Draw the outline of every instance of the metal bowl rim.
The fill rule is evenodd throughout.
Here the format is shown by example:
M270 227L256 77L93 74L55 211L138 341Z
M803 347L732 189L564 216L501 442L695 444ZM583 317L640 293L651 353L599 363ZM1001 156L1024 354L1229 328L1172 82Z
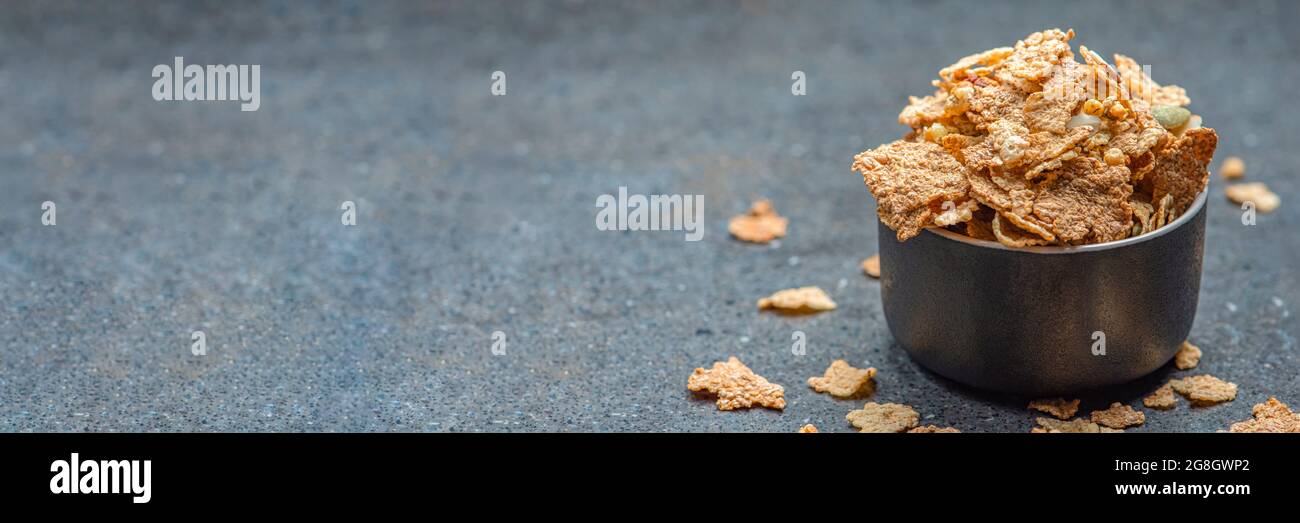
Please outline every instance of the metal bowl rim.
M1069 254L1102 251L1125 247L1155 239L1176 229L1189 222L1204 207L1209 190L1208 189L1201 192L1188 209L1173 222L1151 233L1109 242L1074 246L1037 246L1017 248L1007 246L995 241L976 239L963 234L936 227L928 228L924 230L950 240L968 244L973 246L992 249L1039 254Z

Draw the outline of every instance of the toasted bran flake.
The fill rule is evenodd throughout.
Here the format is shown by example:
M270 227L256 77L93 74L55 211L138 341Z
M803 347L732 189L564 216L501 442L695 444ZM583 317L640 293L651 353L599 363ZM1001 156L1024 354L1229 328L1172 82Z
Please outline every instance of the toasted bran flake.
M871 395L875 390L873 378L877 372L876 368L858 369L853 367L843 360L835 360L826 370L822 377L812 377L808 379L808 383L816 392L829 394L838 398L859 398Z
M855 157L853 169L861 174L877 200L877 213L882 222L894 229L899 240L905 240L919 234L921 229L934 225L935 210L945 201L957 201L965 199L969 186L962 166L939 145L926 142L909 142L900 140L871 151L861 153Z
M1080 403L1079 399L1070 400L1068 401L1060 397L1055 398L1034 400L1029 403L1027 408L1050 414L1059 419L1066 420L1072 417L1078 411Z
M1150 395L1143 399L1144 406L1159 410L1167 410L1173 408L1177 402L1177 398L1170 384L1166 383L1160 387Z
M1195 406L1206 406L1234 400L1237 392L1237 385L1206 374L1180 379L1171 380L1169 384L1174 391L1184 396Z
M1202 351L1197 346L1193 345L1188 341L1184 341L1181 346L1174 359L1176 367L1180 370L1187 370L1195 368L1198 364L1202 355Z
M747 213L733 217L729 223L729 232L738 239L749 242L758 243L767 243L775 239L784 237L787 231L788 219L778 216L767 199L756 201Z
M1280 197L1274 193L1263 182L1252 182L1233 184L1225 187L1225 194L1232 201L1239 204L1251 201L1259 212L1268 213L1277 209L1280 205Z
M762 298L757 301L757 306L759 310L773 309L784 312L795 313L810 313L833 310L838 306L820 287L810 286L779 291L766 298Z
M865 273L872 278L880 278L880 261L878 253L862 261L861 265Z
M1100 425L1114 429L1120 429L1143 424L1145 421L1145 414L1132 408L1133 407L1116 402L1111 404L1109 408L1104 410L1093 411L1090 416L1091 421Z
M819 430L812 424L805 424L797 431L800 433L819 433Z
M1274 397L1270 397L1267 402L1255 405L1252 409L1253 419L1232 424L1229 431L1236 433L1252 432L1283 433L1300 433L1300 413L1295 413L1285 404L1279 401Z
M1217 146L1217 135L1212 129L1202 128L1185 131L1183 135L1160 151L1155 160L1155 166L1151 174L1153 186L1153 201L1158 201L1167 194L1173 195L1174 199L1172 209L1178 214L1185 212L1198 195L1208 185L1209 173L1207 167Z
M1108 427L1104 427L1088 420L1080 418L1066 421L1043 417L1037 417L1036 422L1041 426L1042 430L1031 429L1031 432L1040 433L1102 433L1123 432L1122 430L1114 429Z
M921 426L907 430L906 433L960 433L960 430L952 427L939 427L935 425L927 425L925 426Z
M1224 180L1236 180L1244 177L1246 170L1246 166L1244 162L1241 158L1235 156L1231 156L1224 159L1219 169L1220 175Z
M687 389L693 392L705 392L717 396L717 409L725 411L760 406L780 410L786 406L783 387L769 382L764 378L756 374L732 355L726 362L715 362L711 369L696 368L688 380Z
M905 405L890 403L880 404L873 402L868 402L861 410L854 410L846 415L846 419L861 432L892 433L903 432L917 426L920 417L912 408Z

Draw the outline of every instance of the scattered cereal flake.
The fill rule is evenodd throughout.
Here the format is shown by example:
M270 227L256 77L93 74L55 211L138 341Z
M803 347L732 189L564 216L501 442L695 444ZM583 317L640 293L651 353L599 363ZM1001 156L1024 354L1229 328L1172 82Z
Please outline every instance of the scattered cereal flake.
M1059 397L1056 398L1032 400L1027 408L1050 414L1062 420L1070 419L1078 411L1080 403L1080 399L1069 400Z
M1062 243L1097 243L1123 239L1131 233L1133 209L1129 201L1133 187L1128 183L1130 172L1124 165L1111 166L1094 158L1082 157L1064 163L1055 179L1041 185L1034 206L1034 214L1048 224L1052 232Z
M1155 165L1151 173L1154 188L1153 201L1158 201L1167 194L1174 195L1173 209L1179 214L1185 211L1208 184L1209 173L1207 167L1217 146L1217 135L1213 129L1199 128L1184 132L1183 136L1156 152Z
M1270 397L1267 402L1255 405L1252 409L1253 419L1241 422L1233 423L1230 428L1230 432L1239 433L1251 432L1258 433L1264 432L1271 433L1300 433L1300 413L1295 413L1285 404L1279 401L1274 397Z
M1057 433L1098 433L1102 432L1102 427L1091 421L1081 418L1065 421L1043 417L1037 417L1036 421L1046 432Z
M909 142L900 140L856 155L853 169L861 173L866 184L877 199L877 212L880 220L896 232L897 238L901 241L919 234L921 229L932 225L938 207L945 201L959 201L965 198L969 188L963 166L940 146L929 142Z
M919 416L910 406L892 403L879 404L874 402L869 402L860 410L854 410L847 414L846 418L851 424L862 432L893 433L903 432L917 426L919 421Z
M775 239L785 237L789 220L780 216L776 213L767 199L756 201L747 213L733 217L729 224L729 231L735 237L743 241L758 243L767 243Z
M1198 364L1202 355L1202 351L1197 346L1193 345L1188 341L1184 341L1181 346L1175 357L1175 365L1180 370L1187 370L1195 368Z
M833 310L838 306L821 288L814 286L810 286L779 291L768 297L759 299L756 306L761 310L774 309L780 311L794 313L812 313Z
M1133 407L1116 402L1111 404L1109 408L1104 410L1094 411L1090 414L1091 421L1105 427L1116 429L1120 429L1143 424L1145 421L1145 414L1132 408Z
M1225 193L1230 200L1239 204L1252 201L1259 212L1268 213L1280 207L1280 197L1274 193L1262 182L1232 184L1225 188Z
M1237 392L1237 385L1209 375L1197 375L1186 378L1172 380L1168 383L1174 391L1184 396L1195 406L1206 406L1234 400Z
M879 255L877 254L862 261L861 265L865 273L872 278L880 278L880 262Z
M1170 384L1167 383L1142 400L1145 407L1161 410L1167 410L1173 408L1177 402L1177 398Z
M1246 171L1246 166L1243 160L1236 156L1230 156L1223 161L1220 167L1220 174L1223 179L1228 180L1234 180L1243 178Z
M921 426L907 430L908 433L960 433L960 430L952 427L941 427L934 425L927 425L925 426Z
M800 433L819 433L819 430L812 424L805 424L797 431Z
M696 368L688 380L687 389L693 392L706 392L717 396L717 408L722 411L750 408L756 405L779 410L783 409L786 404L783 387L769 382L764 378L756 374L733 355L727 362L715 362L711 370Z
M874 383L873 378L877 372L876 368L858 369L853 367L843 360L835 360L826 370L822 377L813 377L808 379L808 384L817 392L826 393L839 398L858 398L871 395L874 391Z

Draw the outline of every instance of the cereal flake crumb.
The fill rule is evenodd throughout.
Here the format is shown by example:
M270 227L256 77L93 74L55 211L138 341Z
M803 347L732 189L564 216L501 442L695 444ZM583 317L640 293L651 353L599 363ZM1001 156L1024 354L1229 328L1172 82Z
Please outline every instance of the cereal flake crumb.
M1167 410L1173 408L1177 402L1177 398L1170 384L1167 383L1142 400L1145 407L1161 410Z
M772 309L792 313L812 313L833 310L838 306L820 287L810 286L793 289L788 289L777 292L768 297L759 299L756 306L761 310Z
M776 213L768 200L764 199L755 202L747 213L733 217L729 223L729 232L738 239L749 242L758 243L767 243L775 239L784 237L787 231L788 219L780 216Z
M797 431L800 433L819 433L819 430L812 424L805 424Z
M1262 182L1232 184L1225 188L1225 194L1232 201L1239 204L1252 202L1257 210L1264 213L1272 212L1280 206L1280 197L1274 193Z
M1193 376L1187 378L1171 380L1169 384L1174 391L1186 397L1195 406L1206 406L1234 400L1237 392L1237 385L1206 374Z
M1244 177L1246 170L1246 166L1244 162L1241 158L1234 156L1230 156L1224 160L1220 167L1220 174L1223 179L1228 180L1236 180Z
M910 429L906 432L911 433L960 433L960 430L952 427L939 427L935 425L927 425Z
M1197 346L1193 345L1188 341L1184 341L1175 357L1175 365L1180 370L1187 370L1195 368L1197 366L1202 355L1202 351Z
M861 432L890 433L898 433L916 427L919 421L919 414L909 406L892 403L879 404L874 402L869 402L860 410L854 410L846 415L846 419Z
M1253 419L1232 424L1229 432L1240 433L1300 433L1300 413L1295 413L1285 404L1279 401L1274 397L1270 397L1267 402L1255 405L1252 409Z
M733 355L727 362L715 362L711 369L696 368L688 380L687 389L693 392L706 392L717 396L717 408L722 411L750 408L756 405L779 410L783 409L786 404L783 387L769 382L763 377L756 374Z
M872 278L880 278L880 262L879 255L877 254L862 261L861 265L865 273Z
M1092 412L1090 416L1092 422L1096 423L1103 426L1115 429L1121 429L1142 424L1146 421L1144 413L1138 411L1127 405L1115 402L1107 409Z
M1078 411L1080 403L1079 399L1070 400L1068 401L1063 398L1059 398L1033 400L1029 404L1028 408L1050 414L1061 420L1066 420L1072 417Z
M859 398L871 395L874 391L874 383L873 378L877 372L876 368L859 369L853 367L843 360L835 360L826 370L822 377L812 377L808 379L808 383L816 392L827 393L838 398Z

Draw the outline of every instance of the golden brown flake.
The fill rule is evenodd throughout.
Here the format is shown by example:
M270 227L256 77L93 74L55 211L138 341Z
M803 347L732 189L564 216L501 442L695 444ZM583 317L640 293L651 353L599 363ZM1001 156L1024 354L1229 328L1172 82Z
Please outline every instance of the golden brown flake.
M1043 417L1037 417L1036 421L1046 432L1057 433L1098 433L1103 432L1102 427L1096 423L1081 418L1065 421ZM1106 430L1106 432L1111 432L1111 430Z
M800 433L819 433L819 430L812 424L805 424L797 431Z
M1244 162L1241 158L1234 156L1230 156L1223 161L1220 167L1220 174L1223 179L1228 180L1236 180L1244 177L1246 170L1246 166Z
M1238 389L1236 384L1224 381L1209 375L1197 375L1186 378L1172 380L1168 383L1174 391L1184 396L1195 406L1206 406L1234 400Z
M905 405L890 403L880 404L873 402L869 402L860 410L854 410L847 414L846 418L851 424L862 432L893 433L903 432L917 426L920 417L912 408Z
M1080 403L1080 399L1069 400L1059 397L1055 398L1032 400L1027 408L1050 414L1062 420L1070 419L1078 411Z
M828 368L822 377L815 377L809 378L808 383L816 392L826 393L839 398L859 398L871 395L874 391L874 383L873 378L877 372L876 368L859 369L853 367L843 360L835 360Z
M1230 200L1239 204L1251 201L1259 212L1268 213L1277 209L1280 205L1280 197L1274 193L1262 182L1232 184L1225 188L1225 193Z
M1202 128L1185 131L1181 138L1156 152L1155 166L1151 173L1153 184L1153 201L1158 201L1167 194L1174 196L1173 209L1178 214L1182 214L1206 187L1209 175L1207 167L1217 146L1217 135L1213 129Z
M1058 240L1065 243L1098 243L1122 239L1128 236L1132 228L1132 207L1128 200L1132 194L1128 169L1123 166L1110 166L1093 158L1083 157L1065 163L1056 178L1040 187L1038 196L1034 204L1034 214L1048 224Z
M1146 421L1144 413L1137 411L1130 406L1115 402L1107 409L1092 412L1090 416L1092 422L1096 423L1103 426L1115 429L1121 429L1142 424Z
M759 310L773 309L781 312L802 314L833 310L838 306L820 287L810 286L779 291L766 298L762 298L757 301L757 306Z
M693 392L703 392L717 396L717 408L724 411L760 406L780 410L786 406L783 387L769 382L764 378L756 374L732 355L726 362L715 362L711 369L696 368L688 380L687 389Z
M964 200L969 188L962 166L940 146L929 142L909 142L901 140L857 155L852 168L862 174L865 182L877 199L877 212L882 222L894 229L900 242L914 236L923 228L934 225L933 218L942 207L942 202Z
M921 426L907 430L908 433L960 433L960 430L952 427L941 427L934 425L927 425L925 426Z
M880 260L878 254L863 260L861 265L865 273L872 278L880 278Z
M992 231L996 239L1004 245L1017 248L1031 246L1046 245L1048 241L1038 236L1032 235L1010 223L1008 217L1017 215L1007 213L999 213L992 219Z
M1300 433L1300 413L1295 413L1285 404L1279 401L1275 397L1271 397L1264 403L1255 405L1252 409L1253 419L1232 424L1229 432L1240 433L1250 432L1255 433Z
M1188 341L1184 341L1174 358L1176 367L1180 370L1187 370L1195 368L1198 364L1202 355L1202 351L1197 346L1193 345Z
M1144 406L1159 410L1167 410L1173 408L1177 402L1177 398L1170 384L1166 383L1160 387L1150 395L1143 399Z
M764 199L755 202L747 213L733 217L729 223L729 231L736 238L744 241L756 243L766 243L785 236L789 220L776 214L768 200Z

